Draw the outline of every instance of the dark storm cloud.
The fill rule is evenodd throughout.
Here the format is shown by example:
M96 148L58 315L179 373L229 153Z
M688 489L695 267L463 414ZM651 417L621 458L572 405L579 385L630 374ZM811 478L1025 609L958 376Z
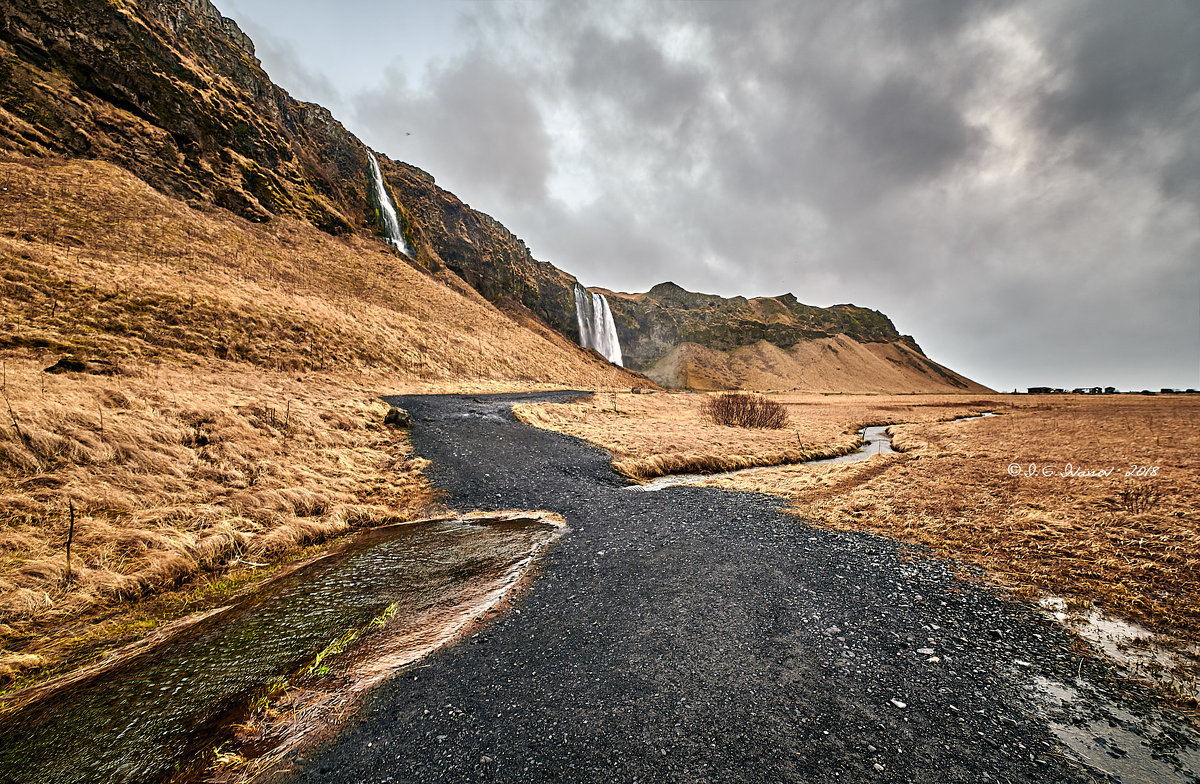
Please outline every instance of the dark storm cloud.
M900 184L935 176L950 166L962 161L979 140L979 133L965 123L958 107L945 97L932 94L914 79L892 78L877 87L866 101L850 108L843 120L844 127L856 129L849 134L857 148L857 156L890 182Z
M620 39L607 35L594 28L587 28L580 34L573 59L566 77L567 86L581 99L611 102L617 105L621 119L634 120L639 128L670 132L678 129L690 113L701 107L706 79L704 74L692 68L673 65L666 58L656 42L643 34Z
M471 4L460 51L420 73L391 69L377 88L353 97L351 125L388 154L420 165L474 206L492 214L529 242L532 251L597 286L639 291L668 278L686 287L729 295L792 292L814 305L849 301L883 310L939 360L990 385L1197 386L1200 328L1200 9L1195 3L864 0L834 3L756 1L707 3L615 2Z
M1056 50L1060 83L1046 91L1041 109L1043 124L1058 133L1085 131L1107 139L1118 140L1145 130L1167 129L1185 122L1192 132L1196 132L1196 93L1200 76L1200 3L1164 0L1151 6L1119 0L1105 0L1076 6L1052 21L1055 26L1047 31L1046 44Z

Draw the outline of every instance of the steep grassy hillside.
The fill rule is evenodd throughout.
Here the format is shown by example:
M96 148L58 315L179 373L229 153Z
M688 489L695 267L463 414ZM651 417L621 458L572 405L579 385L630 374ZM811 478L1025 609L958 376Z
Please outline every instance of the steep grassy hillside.
M116 163L165 194L201 208L222 207L254 223L288 216L334 235L378 232L377 209L369 186L368 149L320 106L297 101L271 82L255 56L253 42L206 0L80 0L67 4L46 0L32 0L0 7L0 151L96 159ZM577 336L572 293L575 279L547 263L534 260L528 248L499 223L437 187L431 174L380 155L380 163L419 264L432 271L451 270L493 302L515 305L574 340Z
M431 275L370 236L332 236L301 220L281 217L261 225L222 211L201 211L160 193L120 167L95 161L11 157L0 160L0 361L4 424L0 439L0 684L94 654L98 643L123 641L206 601L206 595L259 573L306 545L360 526L411 518L434 502L401 430L386 426L380 394L399 391L488 391L517 388L633 386L639 382L533 318L517 305L503 312L446 270ZM157 615L126 603L164 591L183 596ZM72 509L76 520L69 569L66 547Z
M0 348L89 353L119 362L129 359L182 360L197 356L245 362L272 370L334 369L385 374L392 383L439 382L459 385L472 381L591 385L610 383L617 370L551 329L540 328L518 307L503 313L447 271L433 276L376 240L352 235L336 239L301 221L280 218L261 226L224 212L194 210L155 191L120 168L103 163L52 159L11 159L0 162L0 184L7 196L0 204L0 249L5 255L6 319L0 329Z

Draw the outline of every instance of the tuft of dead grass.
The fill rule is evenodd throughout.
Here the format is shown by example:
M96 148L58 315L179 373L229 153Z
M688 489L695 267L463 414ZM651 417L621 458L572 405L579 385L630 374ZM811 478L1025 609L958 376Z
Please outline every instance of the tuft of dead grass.
M782 429L789 423L785 407L768 397L761 395L742 392L731 392L707 396L705 400L703 410L705 416L712 424L755 429Z

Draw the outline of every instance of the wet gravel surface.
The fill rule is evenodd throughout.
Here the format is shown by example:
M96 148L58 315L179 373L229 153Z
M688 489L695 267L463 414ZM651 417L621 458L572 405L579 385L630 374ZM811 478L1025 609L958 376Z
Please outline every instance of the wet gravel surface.
M412 413L412 436L447 504L461 510L548 509L562 514L572 528L550 552L527 597L485 630L382 686L330 746L297 762L300 782L696 782L861 782L1080 782L1106 779L1069 761L1040 714L1037 679L1087 672L1100 665L1076 654L1073 639L1035 612L957 578L944 563L907 554L900 545L879 537L812 528L783 513L780 498L683 486L656 493L629 492L603 452L578 440L527 427L511 418L509 405L527 395L482 397L408 397L389 400Z

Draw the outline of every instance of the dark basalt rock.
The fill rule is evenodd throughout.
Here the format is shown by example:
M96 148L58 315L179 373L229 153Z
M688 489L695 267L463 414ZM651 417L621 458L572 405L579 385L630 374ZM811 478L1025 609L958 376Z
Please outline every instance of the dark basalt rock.
M71 373L86 373L96 375L117 375L121 372L119 366L109 360L83 359L72 356L65 356L50 367L45 368L43 372L54 374Z

